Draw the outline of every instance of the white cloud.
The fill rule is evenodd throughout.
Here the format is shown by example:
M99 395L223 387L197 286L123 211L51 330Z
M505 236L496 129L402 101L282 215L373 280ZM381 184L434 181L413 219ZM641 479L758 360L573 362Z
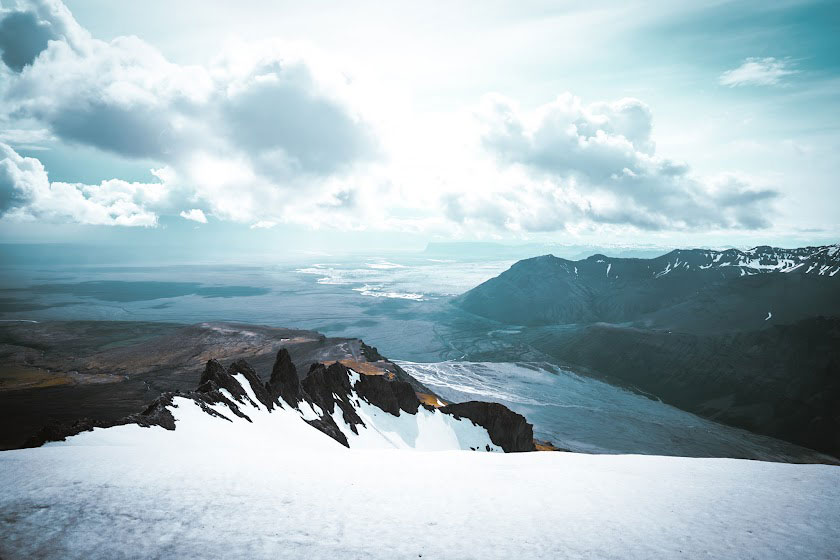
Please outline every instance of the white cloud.
M746 59L739 67L725 72L719 77L719 84L731 87L754 85L765 86L777 85L786 76L795 74L799 72L793 68L794 63L788 59L779 59L772 57L761 58L751 57Z
M60 182L50 182L46 171L38 159L21 156L6 144L0 143L0 216L26 221L35 220L50 222L72 222L84 224L134 226L156 226L158 216L146 207L160 204L165 196L165 185L158 183L131 183L117 179L105 181L98 185L75 184Z
M276 222L267 220L262 220L255 223L250 226L251 229L269 229L274 227L278 224Z
M21 52L22 71L0 65L0 124L9 129L40 131L30 137L86 145L126 157L156 160L158 183L138 184L113 179L97 186L50 183L38 159L7 156L19 172L3 191L0 210L8 219L35 219L154 226L158 215L177 215L205 224L206 214L262 229L289 222L315 228L395 230L454 235L527 234L594 227L653 229L757 228L768 224L774 191L754 187L744 177L708 179L693 177L687 165L656 155L651 108L634 98L586 105L569 93L532 111L523 110L513 101L497 95L488 95L475 115L470 111L415 115L413 109L369 86L352 82L315 54L274 41L230 43L209 64L188 66L172 63L152 46L135 37L119 37L107 43L90 36L58 0L42 0L31 5L37 21L25 23L49 30L52 39L42 50ZM38 189L22 176L24 170L37 177ZM73 201L64 206L56 202L61 196Z
M50 30L52 40L33 57L27 50L15 59L25 60L25 70L5 69L0 107L4 117L36 124L59 141L83 144L130 158L150 159L168 167L174 179L170 187L189 189L194 200L204 203L221 218L248 222L263 215L281 216L288 200L307 190L315 195L331 177L348 173L357 165L378 157L375 136L351 98L347 78L313 56L275 41L230 44L207 66L188 66L171 63L158 50L136 37L118 37L108 43L94 38L81 28L59 1L44 0L32 3L26 25Z
M207 223L207 219L204 213L201 209L191 209L188 211L181 211L179 215L183 218L189 220L205 224Z
M483 127L482 140L485 147L505 165L521 167L552 187L548 189L530 189L530 203L540 208L566 203L566 212L543 212L518 225L536 231L560 227L570 220L586 218L599 223L632 225L641 229L685 229L718 227L751 229L768 225L768 218L772 211L768 204L778 193L769 189L755 189L743 180L718 183L693 176L686 164L656 155L651 137L652 117L650 109L638 100L630 99L584 106L576 96L565 94L529 113L521 111L515 102L497 95L487 97L479 114ZM492 222L496 210L523 196L521 192L501 202L498 198L487 214Z

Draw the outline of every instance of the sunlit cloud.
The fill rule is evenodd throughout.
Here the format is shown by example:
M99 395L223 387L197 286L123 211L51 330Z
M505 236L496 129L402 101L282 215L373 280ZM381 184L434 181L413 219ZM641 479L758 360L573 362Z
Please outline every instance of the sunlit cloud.
M798 73L790 59L779 59L772 57L760 58L752 57L746 59L739 67L725 72L719 77L719 84L732 87L755 85L760 86L771 86L779 84L786 77Z
M207 224L207 219L204 213L201 209L191 209L187 211L181 211L179 215L183 218L189 220L197 222Z

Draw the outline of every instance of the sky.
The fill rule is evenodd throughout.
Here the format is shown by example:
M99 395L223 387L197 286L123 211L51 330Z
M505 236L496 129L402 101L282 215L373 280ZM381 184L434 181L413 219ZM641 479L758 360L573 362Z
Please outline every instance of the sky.
M302 251L421 248L429 241L481 241L681 247L824 244L839 241L840 103L840 6L835 2L447 2L181 2L96 0L0 2L0 240L7 242L62 242L226 247L231 252L261 244Z

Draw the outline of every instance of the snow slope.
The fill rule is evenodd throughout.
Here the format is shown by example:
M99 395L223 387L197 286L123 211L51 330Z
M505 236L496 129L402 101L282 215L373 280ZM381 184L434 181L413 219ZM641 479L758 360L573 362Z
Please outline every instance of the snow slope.
M759 558L832 558L840 548L840 468L827 466L781 464L722 459L691 459L644 456L599 456L544 452L509 454L346 449L314 429L310 435L325 444L301 446L296 436L277 434L275 446L226 440L216 446L180 445L157 446L160 437L178 439L178 431L149 428L144 432L155 437L137 439L133 445L113 445L101 440L0 453L0 556L6 560L22 558L72 559L165 558L326 558Z

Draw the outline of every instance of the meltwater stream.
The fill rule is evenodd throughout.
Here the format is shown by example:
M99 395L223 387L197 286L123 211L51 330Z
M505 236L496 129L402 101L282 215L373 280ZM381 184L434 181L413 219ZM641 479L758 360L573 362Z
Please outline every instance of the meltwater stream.
M636 393L584 376L546 364L524 363L453 362L435 363L400 362L400 366L445 399L452 401L485 400L499 402L524 415L534 426L536 438L551 441L555 446L573 451L595 453L628 453L706 457L733 457L766 460L791 461L825 460L825 456L798 446L713 422Z

